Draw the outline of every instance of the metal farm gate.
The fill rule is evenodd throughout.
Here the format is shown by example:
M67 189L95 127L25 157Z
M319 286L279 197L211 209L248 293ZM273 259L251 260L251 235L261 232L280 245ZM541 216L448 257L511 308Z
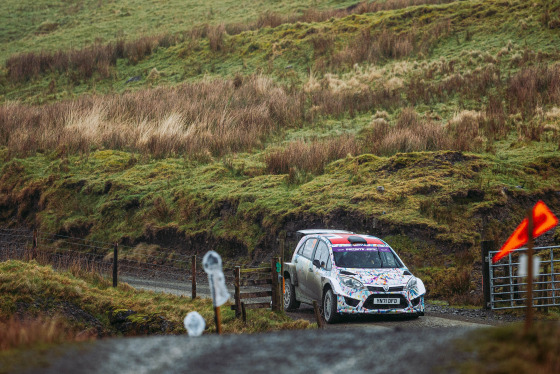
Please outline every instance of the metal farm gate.
M495 310L522 308L526 307L527 281L526 277L518 275L519 271L520 255L526 254L527 248L521 248L514 251L496 263L492 264L492 257L499 251L486 249L483 242L484 273L483 278L486 307ZM549 247L534 247L534 253L540 258L539 275L533 280L533 305L538 308L544 308L560 306L560 246L551 246Z

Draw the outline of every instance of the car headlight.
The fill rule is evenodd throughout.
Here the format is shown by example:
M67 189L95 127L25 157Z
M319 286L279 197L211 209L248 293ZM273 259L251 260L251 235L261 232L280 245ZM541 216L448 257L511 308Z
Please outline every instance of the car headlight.
M417 280L413 275L409 280L407 284L406 289L409 290L416 289L417 287Z
M364 287L362 283L354 278L343 276L339 276L339 277L341 284L349 288L358 289L363 289Z

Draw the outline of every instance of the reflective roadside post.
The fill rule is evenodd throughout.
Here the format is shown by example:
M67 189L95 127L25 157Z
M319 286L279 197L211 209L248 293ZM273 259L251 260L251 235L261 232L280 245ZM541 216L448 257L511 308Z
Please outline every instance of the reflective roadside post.
M216 328L218 334L221 334L221 323L220 306L227 302L230 296L225 283L225 277L222 268L222 261L220 255L214 251L210 251L205 254L202 263L204 269L208 276L211 294L213 302Z

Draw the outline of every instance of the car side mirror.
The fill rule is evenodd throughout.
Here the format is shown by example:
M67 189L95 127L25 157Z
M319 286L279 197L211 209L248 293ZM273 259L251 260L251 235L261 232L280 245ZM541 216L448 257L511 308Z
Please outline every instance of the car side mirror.
M313 260L313 265L319 268L321 267L320 261L318 259L314 259L316 260Z

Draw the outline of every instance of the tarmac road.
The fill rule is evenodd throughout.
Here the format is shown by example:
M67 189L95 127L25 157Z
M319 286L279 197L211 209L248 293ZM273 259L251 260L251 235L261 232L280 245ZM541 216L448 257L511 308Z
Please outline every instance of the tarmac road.
M454 343L457 339L477 331L468 327L461 327L405 329L383 328L372 326L349 329L284 331L273 333L249 335L207 335L196 338L185 336L110 339L75 345L63 349L59 347L45 352L37 363L30 361L25 369L17 369L16 373L37 373L54 374L67 373L104 374L117 373L121 374L208 373L327 373L413 373L454 372L452 363L469 358L468 354L460 352Z

